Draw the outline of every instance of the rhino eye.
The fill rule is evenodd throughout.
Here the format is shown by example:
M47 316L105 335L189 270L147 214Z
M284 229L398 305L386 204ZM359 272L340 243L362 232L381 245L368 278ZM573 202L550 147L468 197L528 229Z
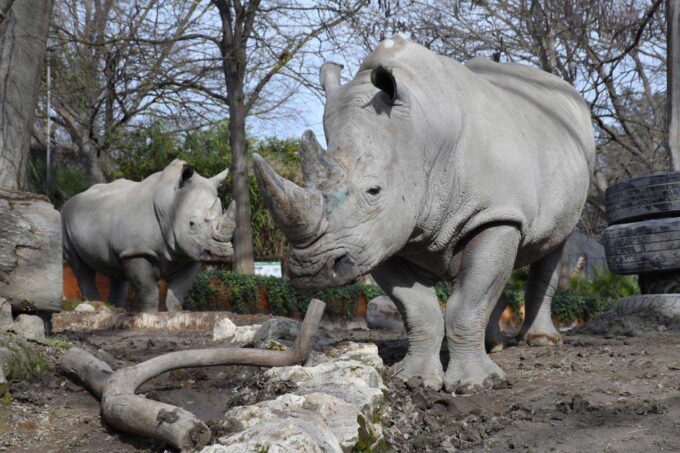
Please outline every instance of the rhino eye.
M195 225L196 224L192 221L190 221L190 227L194 227Z
M367 193L373 196L374 196L378 195L381 191L381 187L379 186L373 186L367 190Z

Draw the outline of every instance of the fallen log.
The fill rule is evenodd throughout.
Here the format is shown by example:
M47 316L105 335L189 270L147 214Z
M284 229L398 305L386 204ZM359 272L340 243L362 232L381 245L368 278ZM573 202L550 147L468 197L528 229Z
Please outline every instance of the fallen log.
M159 356L133 366L114 371L105 363L82 349L72 348L63 355L59 365L65 373L81 382L96 396L101 399L102 416L107 423L120 430L161 440L173 447L186 451L202 448L210 441L211 434L209 428L192 413L181 408L151 400L135 394L136 390L147 381L165 372L181 368L233 365L245 365L269 367L288 366L304 362L310 353L314 335L318 329L325 307L323 301L312 299L293 348L285 351L273 351L257 349L228 348L176 351Z

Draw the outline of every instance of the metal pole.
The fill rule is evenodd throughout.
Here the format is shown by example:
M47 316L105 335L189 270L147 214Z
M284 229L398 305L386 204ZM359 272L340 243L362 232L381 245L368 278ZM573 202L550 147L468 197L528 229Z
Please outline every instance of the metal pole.
M668 149L670 156L672 171L680 171L680 0L667 0L666 4L667 10L667 105Z
M47 108L46 112L47 116L46 162L46 185L45 190L48 195L50 192L50 188L51 148L51 114L50 116L51 108L51 51L48 50L47 57Z

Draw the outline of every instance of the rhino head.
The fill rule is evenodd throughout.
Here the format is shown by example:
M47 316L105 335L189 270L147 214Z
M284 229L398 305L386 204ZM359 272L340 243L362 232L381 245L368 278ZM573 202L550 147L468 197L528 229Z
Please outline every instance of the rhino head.
M417 113L407 84L397 81L392 71L381 65L365 62L356 77L345 85L340 84L340 66L328 62L322 67L320 77L326 96L324 127L329 151L323 149L312 131L306 131L301 138L300 149L304 183L303 188L277 174L260 155L254 155L254 170L266 204L277 224L291 244L288 261L292 282L296 287L318 288L344 285L369 272L377 265L403 248L413 234L424 196L423 182L425 177L422 159L418 159L418 148L423 146L413 133L414 127L413 115Z
M210 178L202 177L188 164L180 160L174 160L163 172L162 178L170 184L162 185L162 193L154 198L154 205L164 238L174 252L183 254L195 261L210 262L222 262L231 260L233 253L231 241L235 226L235 205L233 201L228 210L223 212L221 201L218 195L218 189L224 182L228 174L228 169Z

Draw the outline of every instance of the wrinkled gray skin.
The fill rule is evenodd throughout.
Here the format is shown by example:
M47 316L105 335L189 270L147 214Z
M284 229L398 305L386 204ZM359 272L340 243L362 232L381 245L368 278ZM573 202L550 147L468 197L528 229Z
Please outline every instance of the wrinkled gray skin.
M294 285L315 288L343 285L369 272L400 307L409 335L409 353L394 369L404 379L421 376L425 385L462 393L502 384L506 375L485 353L485 328L494 310L490 333L496 333L500 309L493 309L513 268L531 264L526 296L526 320L520 335L531 344L553 344L562 341L550 318L550 302L555 289L563 244L579 219L587 194L595 147L589 111L581 96L567 83L540 70L516 64L499 64L479 57L464 65L433 53L401 37L384 41L363 63L353 81L340 86L340 67L329 63L322 68L321 79L327 98L323 122L329 148L325 153L310 131L302 135L301 146L305 185L303 189L275 174L262 158L255 156L255 172L274 218L293 245L288 258ZM432 282L444 278L455 282L443 319ZM445 332L451 357L445 374L438 355Z
M233 254L231 239L235 227L233 203L225 214L216 190L227 177L228 169L211 178L202 177L183 161L175 160L163 170L139 182L122 179L106 184L98 184L70 199L62 209L64 240L64 256L76 275L82 295L86 300L98 300L99 296L95 283L95 273L99 272L111 277L110 303L118 305L125 299L129 281L141 297L143 312L158 311L158 281L163 278L167 284L166 308L169 312L181 310L184 297L190 288L203 262L218 262L229 261Z

